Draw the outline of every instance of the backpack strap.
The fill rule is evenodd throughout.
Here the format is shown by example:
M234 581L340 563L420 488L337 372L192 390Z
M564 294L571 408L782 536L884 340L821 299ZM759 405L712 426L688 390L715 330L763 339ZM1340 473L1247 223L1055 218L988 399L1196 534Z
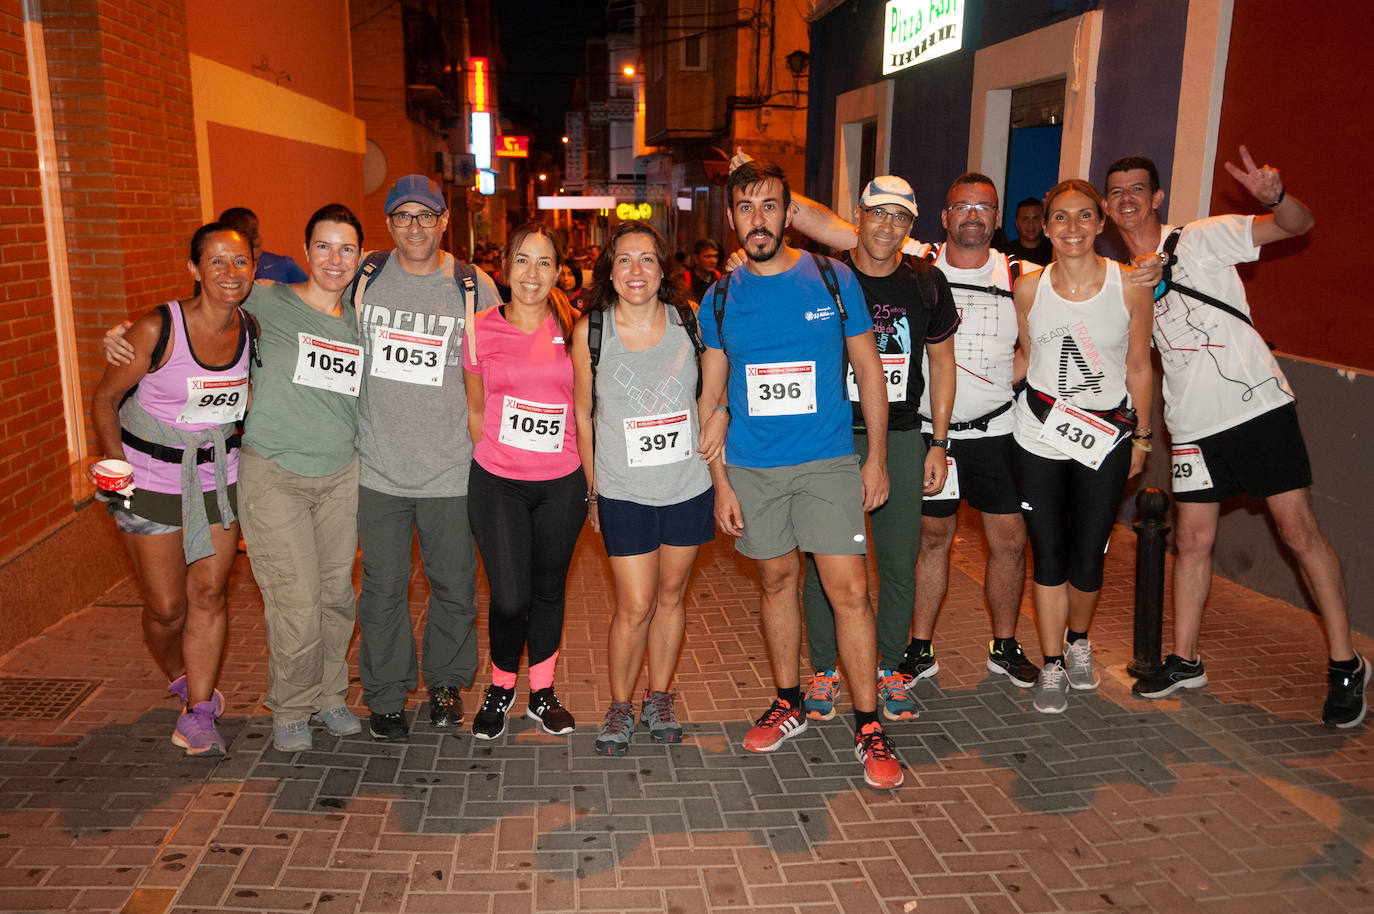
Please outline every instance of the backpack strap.
M1154 300L1157 301L1170 291L1175 291L1217 308L1239 320L1254 329L1253 321L1246 315L1228 303L1200 291L1182 285L1172 280L1172 267L1179 261L1175 252L1184 227L1176 227L1166 239L1162 249L1162 257L1163 269L1161 282L1155 288Z
M697 368L696 397L699 400L703 389L703 381L701 367L701 357L707 348L701 337L697 316L689 307L686 314L683 318L683 327L692 345Z
M723 322L725 314L725 307L730 279L733 273L728 271L721 279L716 282L713 300L713 309L717 327L717 335L720 342L722 351L725 351L723 328Z
M367 285L371 277L386 265L390 254L389 250L373 251L366 257L353 281L350 297L353 303L359 332L361 335L363 320L363 296Z
M842 298L838 282L829 258L813 252L812 257L820 274L828 292L832 297L837 307L842 325L847 319L847 311Z
M164 354L170 340L171 326L171 319L170 308L167 302L156 306L155 310L158 314L160 319L159 337L150 355L149 371L155 371Z

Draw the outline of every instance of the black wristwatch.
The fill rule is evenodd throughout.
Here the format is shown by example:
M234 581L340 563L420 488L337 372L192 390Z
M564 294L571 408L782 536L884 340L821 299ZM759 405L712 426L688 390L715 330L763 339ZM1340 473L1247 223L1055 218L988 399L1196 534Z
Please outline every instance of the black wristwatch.
M951 443L950 439L940 439L932 438L930 442L930 447L941 447L948 453L950 449Z

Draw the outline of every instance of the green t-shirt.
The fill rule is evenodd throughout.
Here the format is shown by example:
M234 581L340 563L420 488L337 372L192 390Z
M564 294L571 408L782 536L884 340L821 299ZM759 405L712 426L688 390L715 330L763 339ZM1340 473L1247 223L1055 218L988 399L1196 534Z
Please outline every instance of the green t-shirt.
M252 399L245 426L244 444L296 475L318 478L340 471L355 457L358 391L365 366L361 358L352 359L349 348L358 346L357 320L351 302L343 301L343 313L337 317L323 314L307 305L287 284L259 281L243 306L258 321L261 364L252 363Z

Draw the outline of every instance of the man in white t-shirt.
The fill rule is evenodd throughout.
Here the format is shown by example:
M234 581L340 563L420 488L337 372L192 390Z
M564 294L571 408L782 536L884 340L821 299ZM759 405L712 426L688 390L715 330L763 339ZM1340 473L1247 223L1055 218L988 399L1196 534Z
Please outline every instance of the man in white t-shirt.
M1110 165L1106 178L1105 207L1136 261L1168 260L1169 286L1155 304L1153 339L1164 369L1165 418L1172 440L1172 474L1178 511L1176 536L1178 553L1174 577L1174 649L1159 672L1138 680L1132 691L1143 698L1161 698L1181 688L1199 688L1207 683L1196 645L1212 572L1212 554L1222 501L1242 493L1263 498L1286 546L1292 550L1323 619L1329 643L1329 689L1322 720L1330 727L1358 726L1366 714L1367 662L1354 651L1349 632L1346 590L1338 556L1320 530L1310 503L1311 468L1298 424L1293 392L1251 320L1244 289L1234 264L1257 260L1261 245L1305 234L1315 222L1309 209L1287 191L1276 168L1256 165L1245 146L1239 147L1243 168L1226 161L1225 168L1270 213L1259 216L1224 215L1203 219L1178 228L1162 224L1156 213L1164 198L1154 163L1143 157L1126 157Z

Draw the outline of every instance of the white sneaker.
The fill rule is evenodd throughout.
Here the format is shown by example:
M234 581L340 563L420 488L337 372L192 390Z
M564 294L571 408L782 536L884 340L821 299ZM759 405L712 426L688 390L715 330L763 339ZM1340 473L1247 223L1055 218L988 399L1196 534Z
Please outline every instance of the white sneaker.
M1055 714L1064 712L1067 707L1067 696L1069 684L1065 668L1059 662L1047 664L1039 671L1034 688L1033 706L1038 712Z
M1071 645L1065 644L1064 654L1069 685L1076 690L1096 690L1100 684L1100 678L1093 664L1091 642L1086 637Z

